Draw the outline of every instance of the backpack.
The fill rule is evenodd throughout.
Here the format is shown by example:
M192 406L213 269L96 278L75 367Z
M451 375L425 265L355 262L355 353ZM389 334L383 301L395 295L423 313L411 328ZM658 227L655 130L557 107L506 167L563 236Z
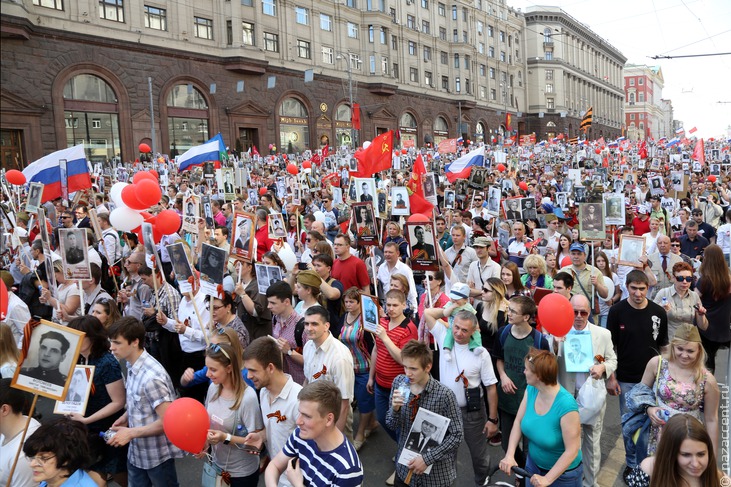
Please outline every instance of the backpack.
M537 329L533 329L532 333L533 333L534 342L533 347L539 350L541 349L541 339L543 338L543 334L539 331ZM512 327L512 324L509 324L504 327L500 333L499 338L500 343L503 348L509 333Z

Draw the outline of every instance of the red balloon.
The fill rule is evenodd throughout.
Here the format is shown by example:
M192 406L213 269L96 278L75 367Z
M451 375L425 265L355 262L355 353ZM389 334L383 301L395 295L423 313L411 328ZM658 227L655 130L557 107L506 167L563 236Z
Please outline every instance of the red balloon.
M408 153L408 149L405 148L401 150L401 154L404 155L406 155Z
M309 160L307 160L302 163L302 165L303 169L307 169L312 167L312 162Z
M538 306L538 316L540 317L541 325L551 334L557 337L563 337L569 332L573 324L574 318L573 307L567 298L560 294L556 293L546 295L542 298Z
M420 213L417 213L410 215L407 221L410 222L431 222L430 218L426 215Z
M709 175L707 179L708 179L708 181L712 182L716 182L717 179L715 175Z
M145 143L141 143L138 148L140 153L150 153L151 151L151 149L149 145Z
M267 190L268 191L266 187L261 187L259 191L259 195L263 196L263 195L267 194Z
M520 181L518 185L521 190L526 191L527 191L528 187L527 183L524 181Z
M506 170L506 166L503 164L501 163L496 166L496 167L499 172L504 172Z
M596 153L594 154L599 154L601 153L601 149L600 148L596 148L594 152Z
M22 172L18 170L13 169L6 172L5 176L7 181L11 184L16 185L24 185L27 181L26 177Z
M293 175L297 175L299 171L296 165L292 164L288 164L286 170L287 168L287 172Z
M0 279L0 320L5 320L8 311L9 301L8 290L6 286L4 281Z
M157 226L163 234L172 234L178 231L181 225L181 218L174 210L168 209L164 210L157 215L156 220Z
M143 180L150 180L156 182L157 182L157 178L149 172L145 171L141 171L136 173L133 177L133 183L135 184Z
M185 451L195 454L200 453L204 447L210 422L208 414L203 404L191 398L179 398L172 402L165 413L163 423L164 431L168 439L175 445Z
M155 179L159 180L159 174L156 170L152 169L148 171Z
M126 206L134 210L143 210L149 208L149 205L146 205L139 201L138 196L136 190L136 185L132 184L127 186L123 189L121 194L122 200Z
M157 182L148 179L144 179L141 181L137 182L133 185L138 201L148 208L159 203L161 196L161 188Z
M571 265L572 263L570 256L565 256L562 260L560 264L561 266L561 268Z

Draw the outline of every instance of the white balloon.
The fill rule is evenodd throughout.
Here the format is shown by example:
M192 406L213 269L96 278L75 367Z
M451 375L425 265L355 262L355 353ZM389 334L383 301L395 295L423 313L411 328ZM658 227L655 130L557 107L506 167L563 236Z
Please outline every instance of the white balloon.
M121 197L122 190L129 184L125 182L116 182L110 189L110 198L114 204L118 207L127 207Z
M317 210L319 211L314 212L315 219L316 221L320 221L324 223L326 221L325 214L321 211Z
M606 276L603 276L604 283L605 287L609 290L609 294L607 299L605 301L609 300L614 296L615 292L615 285L612 279Z
M115 229L126 232L132 231L143 223L144 217L136 211L125 206L116 208L110 213L110 223Z
M365 141L363 144L363 149L367 149L371 144L371 141Z
M286 267L288 272L291 272L297 263L296 255L292 250L288 243L284 243L282 247L278 252L279 257L281 258Z

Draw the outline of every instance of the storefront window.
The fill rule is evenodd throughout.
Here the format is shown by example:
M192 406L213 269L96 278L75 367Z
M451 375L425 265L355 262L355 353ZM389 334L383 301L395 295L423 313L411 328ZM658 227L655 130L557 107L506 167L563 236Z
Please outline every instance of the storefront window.
M301 101L295 98L288 98L282 101L279 111L279 124L280 136L279 147L282 152L289 153L300 153L310 147L309 138L309 115L306 107Z
M193 147L203 144L210 138L209 129L209 113L207 101L200 90L191 84L179 84L172 87L167 97L167 121L170 146L170 155L174 157L183 153Z
M410 113L406 112L401 117L399 123L399 129L401 133L401 147L415 147L417 144L417 123L415 117Z

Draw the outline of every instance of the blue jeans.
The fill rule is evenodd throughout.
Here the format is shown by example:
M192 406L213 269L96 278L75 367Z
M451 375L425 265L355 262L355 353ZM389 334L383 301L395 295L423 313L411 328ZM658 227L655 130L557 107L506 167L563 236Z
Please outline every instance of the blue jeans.
M554 481L551 485L555 487L582 487L583 469L581 462L578 466L571 470L565 471L559 478ZM526 470L532 474L545 475L548 471L540 468L534 463L529 453L526 460ZM530 483L526 478L526 484Z
M387 412L390 407L389 401L390 399L390 389L384 388L375 383L374 387L375 391L375 402L376 416L378 421L384 429L395 442L398 443L398 433L387 426L386 421L386 416Z
M601 327L606 329L607 326L607 322L608 314L604 314L606 315L600 315L599 318L599 324Z
M628 437L623 434L623 439L625 447L626 461L627 466L633 468L637 466L636 454L635 449L635 445L631 437ZM637 383L618 382L621 390L619 398L620 402L620 420L621 422L621 417L624 413L628 412L626 404L626 397L637 384Z
M175 460L172 458L153 468L145 470L134 466L128 461L127 463L128 473L128 485L132 487L179 487L175 466Z

